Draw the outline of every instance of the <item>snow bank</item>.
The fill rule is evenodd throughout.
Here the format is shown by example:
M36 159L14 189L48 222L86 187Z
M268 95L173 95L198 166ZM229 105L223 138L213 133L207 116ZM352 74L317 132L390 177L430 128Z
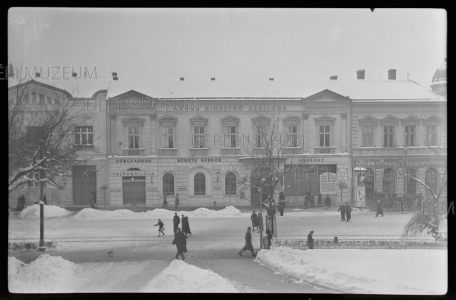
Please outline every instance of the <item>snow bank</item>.
M12 293L63 293L71 291L70 287L73 280L72 281L77 265L60 257L56 257L44 254L29 264L22 265L17 263L13 257L9 257L8 281L9 291ZM20 272L15 273L18 265L21 265ZM15 268L10 268L11 264L15 266Z
M14 257L9 256L8 261L8 278L18 274L25 265L22 261L19 260Z
M43 213L44 211L44 217L47 218L60 217L72 214L71 212L60 207L52 205L45 205L44 208ZM40 217L40 205L36 204L27 207L18 214L18 217L24 219L39 219Z
M357 249L325 250L321 249L301 250L282 247L276 247L270 250L262 250L258 252L256 261L270 268L290 277L344 293L389 294L444 294L447 290L447 271L448 265L446 250L418 250L414 249L402 250L365 250Z
M112 211L100 210L89 208L85 208L76 214L73 218L80 219L145 219L168 218L172 218L176 212L165 209L159 209L159 208L145 212L135 212L125 209L121 209ZM243 213L231 205L221 210L217 211L204 208L199 208L194 211L176 211L179 217L183 214L191 218L196 217L224 217L239 216Z
M181 260L173 260L168 267L150 281L146 286L142 292L192 292L196 293L200 292L219 293L237 293L240 291L231 284L229 280L224 278L210 270L207 270L188 264Z

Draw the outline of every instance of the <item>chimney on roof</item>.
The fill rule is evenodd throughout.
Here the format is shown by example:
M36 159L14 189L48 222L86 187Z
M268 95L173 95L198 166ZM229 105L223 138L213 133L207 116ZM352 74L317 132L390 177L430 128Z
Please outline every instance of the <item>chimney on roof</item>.
M396 71L395 69L392 69L388 70L388 80L396 80Z
M269 78L269 81L274 81L274 78Z
M211 77L211 81L215 81L215 77Z
M334 76L330 76L330 80L337 80L338 76L336 75L332 75Z
M180 81L184 81L184 77L180 77Z
M363 80L364 78L365 80L365 70L358 70L357 73L357 79Z

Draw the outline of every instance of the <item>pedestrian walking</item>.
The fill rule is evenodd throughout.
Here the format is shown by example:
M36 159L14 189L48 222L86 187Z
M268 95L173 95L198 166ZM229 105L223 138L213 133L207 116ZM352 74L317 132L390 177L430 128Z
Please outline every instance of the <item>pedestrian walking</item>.
M91 193L90 202L90 206L94 209L96 208L95 204L96 202L96 196L95 192L93 192Z
M317 206L320 207L321 207L323 202L323 198L321 193L319 193L318 196Z
M177 214L176 212L175 215L173 218L173 223L174 229L173 227L174 234L176 234L178 227L178 226L180 223L180 219Z
M188 217L185 217L183 214L182 217L182 231L187 237L187 234L190 234L191 235L190 227L189 226Z
M158 232L159 232L158 236L160 236L160 232L161 234L162 232L163 236L165 235L163 231L164 231L163 225L164 226L162 221L159 219L158 218L158 223L153 226L159 226Z
M255 212L254 210L251 216L251 220L253 229L253 231L255 231L255 227L258 227L258 218L256 213Z
M376 214L375 218L376 217L380 214L381 214L383 218L383 209L382 204L380 200L377 200L376 205L375 203L376 207Z
M24 194L23 194L19 196L17 200L17 205L16 207L19 212L23 210L26 204L26 200Z
M251 227L248 227L247 230L247 232L245 236L245 245L242 250L238 253L241 257L242 256L242 252L247 250L251 251L252 255L252 256L256 256L254 252L253 246L252 243L251 231Z
M44 205L47 205L47 199L45 194L44 193L42 201L44 202Z
M331 199L329 195L328 194L325 198L325 203L326 209L330 209L331 201Z
M179 194L176 194L175 201L175 207L177 210L179 203Z
M270 249L270 247L272 243L272 236L273 236L271 231L268 227L266 230L266 232L268 244L266 248L266 249Z
M351 207L348 202L346 202L345 209L346 218L346 222L349 222L351 218L351 209L352 211Z
M175 259L178 259L179 254L182 258L182 260L185 260L184 252L185 253L187 252L186 243L186 238L184 234L178 226L174 239L172 243L174 245L176 245L177 251L177 255L176 253Z
M281 216L283 216L285 205L285 196L282 190L279 194L279 198L278 209L280 213Z
M191 236L192 235L189 225L188 216L185 217L186 223L187 233L191 234L189 235Z
M338 213L340 210L341 217L341 221L345 221L345 212L346 214L345 209L346 209L345 205L341 204L338 210Z
M167 208L168 203L167 200L165 192L163 195L164 198L163 203L163 208Z
M310 233L308 235L307 240L308 248L311 249L315 249L313 248L314 244L313 235L314 231L310 231Z

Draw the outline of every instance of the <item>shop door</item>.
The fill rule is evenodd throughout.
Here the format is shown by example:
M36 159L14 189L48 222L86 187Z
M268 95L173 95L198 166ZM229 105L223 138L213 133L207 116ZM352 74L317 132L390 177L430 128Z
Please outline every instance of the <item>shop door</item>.
M123 177L123 205L145 205L146 195L146 186L145 177Z
M92 194L94 191L96 194L96 166L92 165L86 166L73 166L72 171L73 202L74 205L89 205Z

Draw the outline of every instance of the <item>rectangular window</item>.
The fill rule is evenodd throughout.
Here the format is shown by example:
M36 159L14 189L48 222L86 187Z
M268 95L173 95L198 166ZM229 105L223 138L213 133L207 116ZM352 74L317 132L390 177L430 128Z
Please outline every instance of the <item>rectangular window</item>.
M256 126L256 147L263 147L265 146L266 132L266 127L264 126Z
M363 126L362 129L363 147L372 147L373 145L373 126Z
M39 98L39 103L40 105L44 105L45 104L44 100L45 101L44 95L41 95L40 93Z
M288 129L287 135L288 141L287 146L290 147L298 147L297 143L298 137L297 130L297 126L289 126L287 127Z
M194 127L193 142L193 148L205 148L205 127L203 126L196 126Z
M33 181L28 181L27 185L29 186L27 187L40 187L40 172L33 172L28 175L29 178L33 179ZM43 187L46 187L46 182L43 182ZM44 179L44 176L43 177Z
M224 147L229 148L235 148L236 146L236 126L224 126Z
M384 147L394 147L394 126L384 126Z
M128 127L128 147L129 149L133 149L140 148L139 141L139 127Z
M415 126L405 126L405 145L406 147L411 146L415 146Z
M76 126L75 129L75 145L93 145L93 127L91 126Z
M30 126L28 127L27 128L27 140L34 145L39 145L39 144L44 137L45 133L45 131L44 127L40 126Z
M168 126L162 126L162 148L174 148L174 127Z
M320 136L320 147L325 147L330 146L330 125L321 125L319 134Z
M435 125L427 125L426 128L426 140L427 146L436 146L437 144L437 126Z

